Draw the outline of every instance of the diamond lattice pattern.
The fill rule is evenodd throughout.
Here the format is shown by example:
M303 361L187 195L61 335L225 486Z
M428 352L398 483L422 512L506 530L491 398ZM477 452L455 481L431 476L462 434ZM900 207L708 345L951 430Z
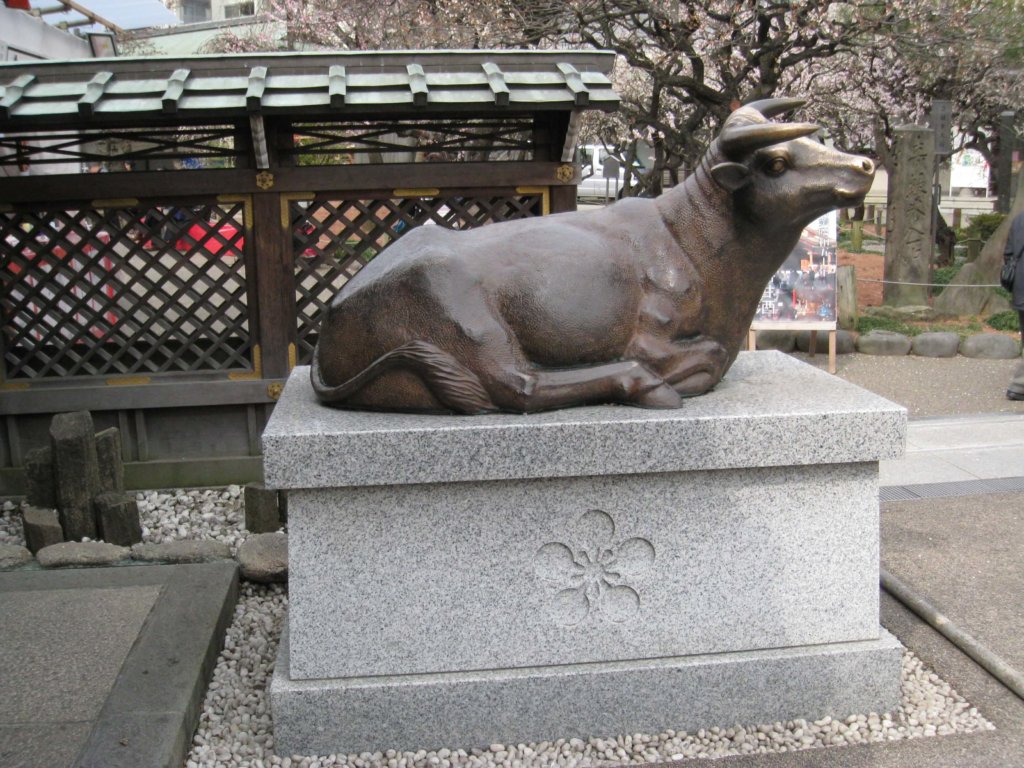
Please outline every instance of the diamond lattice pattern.
M320 315L345 282L389 244L418 226L442 226L453 230L480 226L493 222L534 216L542 214L543 197L538 193L469 197L464 196L368 199L293 201L290 209L294 250L299 364L309 364L317 339Z
M5 380L118 374L242 370L252 370L245 262L245 206L241 203L169 206L162 201L158 207L68 210L41 210L0 214L0 249L3 259L0 305L4 346Z

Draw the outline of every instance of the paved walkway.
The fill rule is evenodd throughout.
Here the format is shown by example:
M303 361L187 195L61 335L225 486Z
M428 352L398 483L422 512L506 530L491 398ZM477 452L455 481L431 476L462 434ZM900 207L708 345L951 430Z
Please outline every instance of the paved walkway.
M1024 415L994 414L957 417L929 418L911 421L908 426L907 453L903 459L880 462L880 485L885 486L905 487L925 484L966 483L972 493L1000 490L1014 490L1014 488L979 482L1007 478L1018 478L1022 481L1016 490L1024 490Z

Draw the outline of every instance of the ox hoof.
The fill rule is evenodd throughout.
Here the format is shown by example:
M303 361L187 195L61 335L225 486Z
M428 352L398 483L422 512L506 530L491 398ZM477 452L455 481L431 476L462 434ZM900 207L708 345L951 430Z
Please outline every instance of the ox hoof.
M637 396L633 402L640 407L655 408L677 408L682 406L682 398L672 387L667 384L662 384Z

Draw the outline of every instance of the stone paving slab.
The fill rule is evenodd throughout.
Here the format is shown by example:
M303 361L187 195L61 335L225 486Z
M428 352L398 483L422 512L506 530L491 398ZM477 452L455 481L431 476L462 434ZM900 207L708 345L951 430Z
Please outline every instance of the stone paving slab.
M882 538L881 559L883 567L933 604L953 622L1019 671L1024 670L1024 635L1020 630L1020 619L1024 614L1024 570L1020 567L1024 544L1024 495L1017 492L913 501L889 502L882 505Z
M880 485L888 486L1024 476L1024 417L1010 414L996 414L965 417L920 419L911 421L907 428L907 454L901 459L884 460L880 461Z
M180 766L198 718L199 708L237 598L237 565L231 561L205 564L0 572L0 646L5 649L0 665L0 766L7 768L62 768L66 766L97 768Z
M908 430L908 449L923 450L988 448L994 446L1009 446L1024 447L1024 419L1019 416L1005 415L988 416L980 415L972 418L926 419L915 421L912 429Z
M4 735L0 751L0 765L48 766L62 763L67 765L82 748L124 661L161 591L158 585L145 586L0 592L0 646L5 650L0 656L0 732Z

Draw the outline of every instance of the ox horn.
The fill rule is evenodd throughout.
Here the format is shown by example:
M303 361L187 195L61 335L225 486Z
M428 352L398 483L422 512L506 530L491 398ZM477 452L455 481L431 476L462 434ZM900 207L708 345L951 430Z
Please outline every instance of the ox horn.
M775 117L792 111L806 104L806 100L799 98L771 98L754 101L743 106L756 110L767 118Z
M814 133L819 130L819 126L811 123L758 123L748 125L728 126L723 130L720 140L721 149L728 157L739 157L758 149Z

